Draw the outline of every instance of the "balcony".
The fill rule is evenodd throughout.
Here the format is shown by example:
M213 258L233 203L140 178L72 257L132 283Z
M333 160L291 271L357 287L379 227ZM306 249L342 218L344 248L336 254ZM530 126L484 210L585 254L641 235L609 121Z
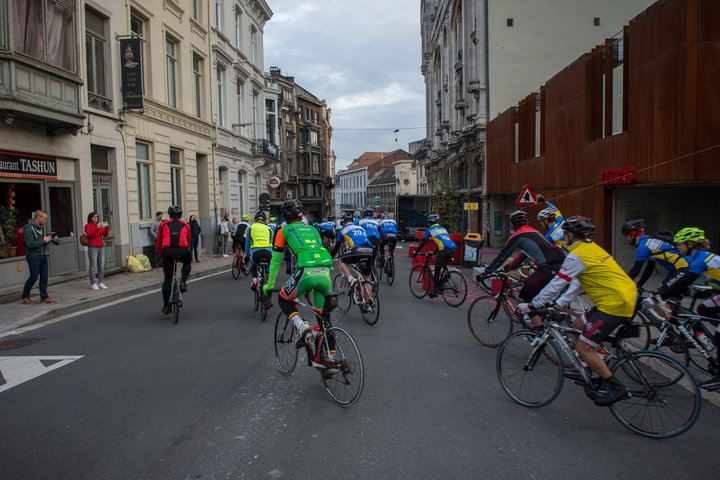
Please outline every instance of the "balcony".
M271 159L275 161L279 161L280 151L279 147L271 142L265 139L257 139L254 143L253 150L254 155L269 157Z
M29 58L19 56L0 60L0 110L12 114L14 118L41 124L46 126L48 134L52 134L57 130L63 129L75 132L84 125L84 118L79 100L82 81L72 74L66 73Z

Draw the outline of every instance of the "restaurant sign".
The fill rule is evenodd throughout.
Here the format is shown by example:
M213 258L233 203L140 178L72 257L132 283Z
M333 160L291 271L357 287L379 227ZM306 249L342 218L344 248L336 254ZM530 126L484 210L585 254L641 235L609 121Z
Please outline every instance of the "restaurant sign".
M57 179L57 163L56 158L12 152L0 151L0 177L24 178L39 179Z

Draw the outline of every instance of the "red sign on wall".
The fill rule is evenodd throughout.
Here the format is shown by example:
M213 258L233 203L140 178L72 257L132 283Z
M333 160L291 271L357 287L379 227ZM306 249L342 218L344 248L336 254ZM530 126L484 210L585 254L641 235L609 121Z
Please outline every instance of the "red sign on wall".
M601 181L603 185L618 185L635 183L636 179L636 167L627 167L627 168L607 170L601 171Z

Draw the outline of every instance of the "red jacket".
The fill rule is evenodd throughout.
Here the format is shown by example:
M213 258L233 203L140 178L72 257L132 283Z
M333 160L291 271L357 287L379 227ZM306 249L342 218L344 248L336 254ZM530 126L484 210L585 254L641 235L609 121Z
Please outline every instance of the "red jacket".
M84 230L86 235L89 239L89 246L94 247L103 247L104 245L103 237L108 237L109 233L109 226L105 228L100 227L96 224L92 223L85 224Z
M187 248L189 252L191 240L191 228L187 223L179 219L171 219L162 222L158 228L157 235L156 246L161 256L164 249L169 247L173 247L172 242L172 237L175 236L178 244L174 247Z

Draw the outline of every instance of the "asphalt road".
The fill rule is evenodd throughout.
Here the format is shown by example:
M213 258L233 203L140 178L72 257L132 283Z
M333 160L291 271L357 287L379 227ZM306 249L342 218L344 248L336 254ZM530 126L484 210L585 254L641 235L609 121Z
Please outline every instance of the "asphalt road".
M77 356L83 358L0 393L0 479L225 479L248 478L328 479L561 478L714 478L720 411L706 402L697 425L681 437L660 441L647 440L624 429L607 410L593 406L579 388L567 382L559 398L547 407L532 411L513 403L501 389L495 373L495 351L481 346L470 336L465 321L467 304L455 310L439 300L418 300L410 296L407 281L410 260L398 255L398 279L393 287L381 286L381 318L373 328L363 322L356 307L346 316L334 313L335 323L351 331L363 355L367 379L360 402L349 408L338 408L325 393L318 372L305 366L303 352L294 375L285 378L277 370L271 338L278 310L275 306L264 324L253 309L247 277L233 282L229 272L192 282L177 326L160 313L159 292L58 322L24 334L41 340L28 346L0 351L0 358L14 356Z

